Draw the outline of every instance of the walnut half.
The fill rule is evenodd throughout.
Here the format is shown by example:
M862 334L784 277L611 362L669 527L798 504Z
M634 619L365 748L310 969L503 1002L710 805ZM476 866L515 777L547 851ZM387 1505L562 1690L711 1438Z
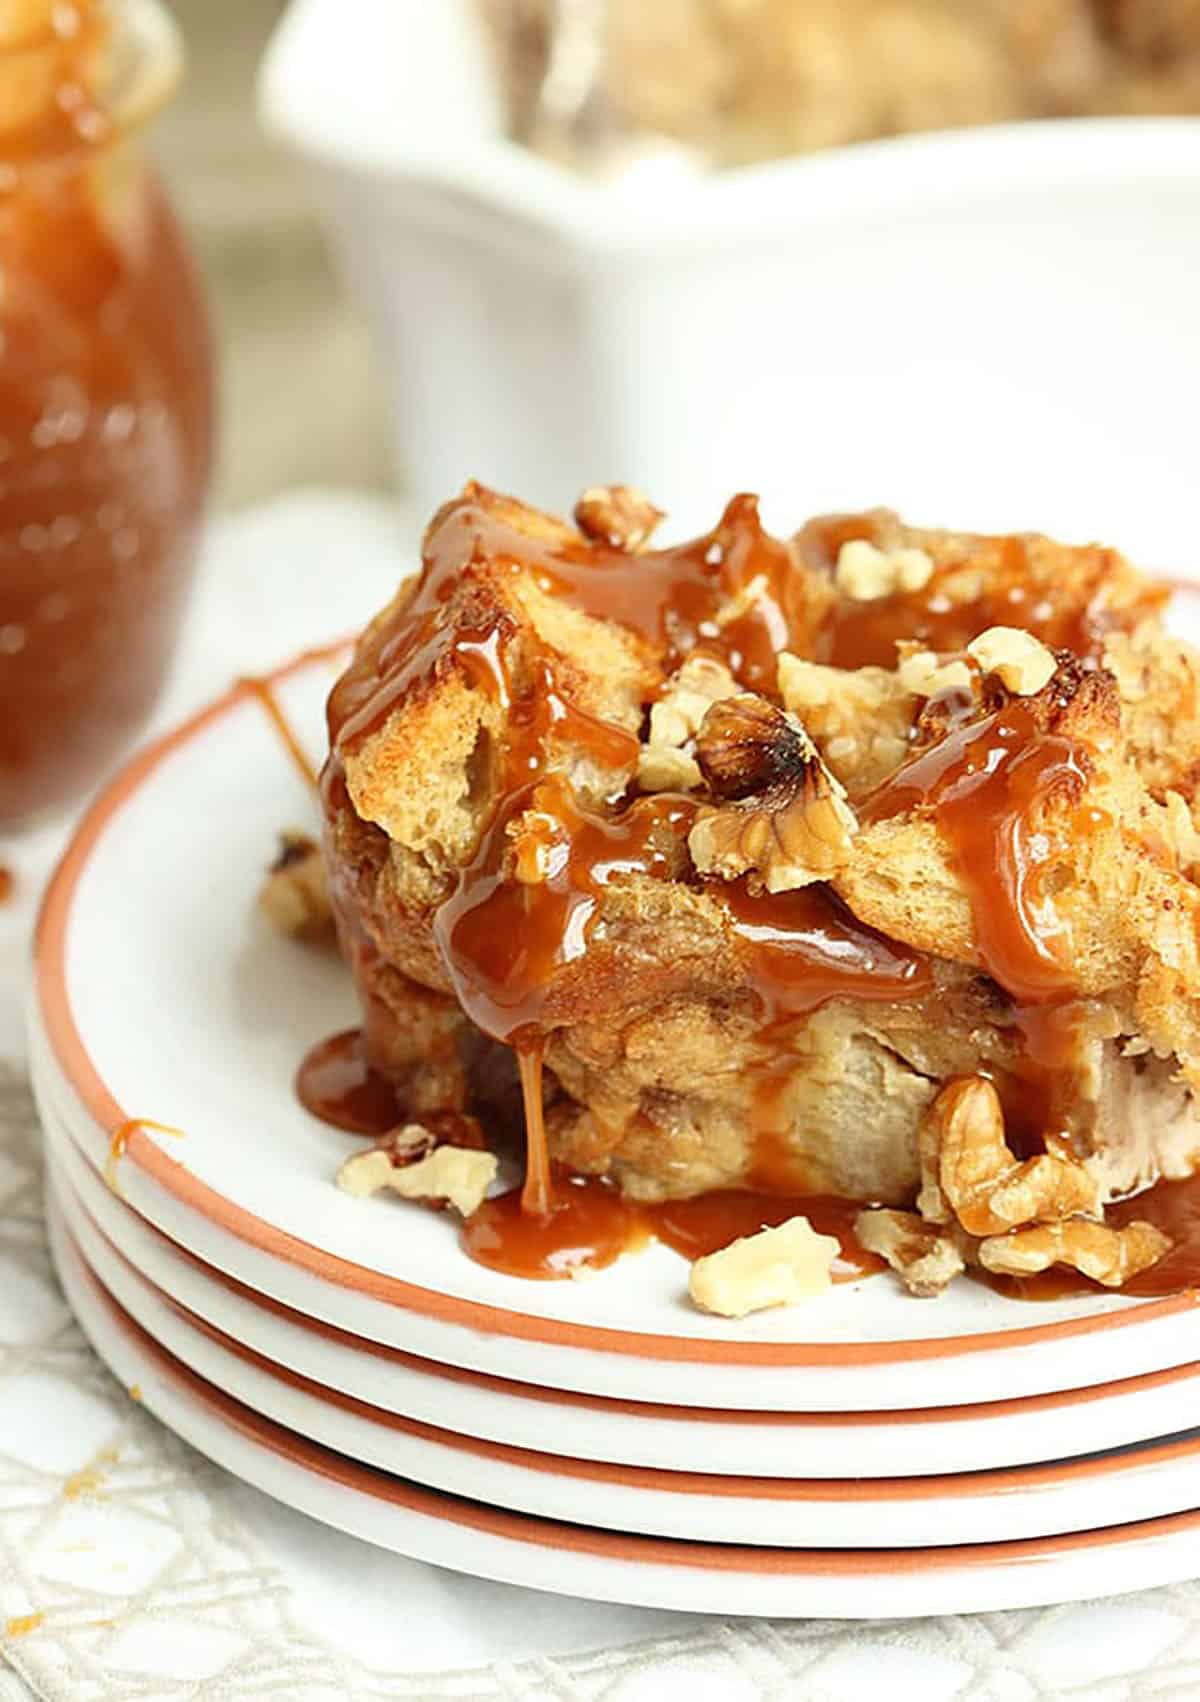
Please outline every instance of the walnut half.
M310 835L290 828L280 833L278 853L259 892L259 907L278 930L294 938L312 941L332 940L334 925L325 863L320 846Z
M1158 1262L1171 1249L1171 1241L1157 1226L1138 1220L1120 1228L1080 1219L1034 1226L983 1240L978 1247L979 1264L994 1273L1018 1276L1039 1273L1056 1264L1069 1266L1104 1287L1119 1288L1134 1276Z
M714 704L705 717L697 743L697 761L718 805L701 811L689 837L689 849L698 872L729 880L754 873L772 894L828 879L846 863L858 824L840 783L830 773L801 723L757 694L742 693Z
M1076 1160L1047 1153L1019 1162L1005 1141L1003 1114L995 1086L981 1075L952 1082L936 1096L918 1132L923 1182L917 1208L927 1221L947 1222L950 1212L971 1236L996 1236L1023 1224L1052 1222L1081 1215L1097 1217L1101 1209L1099 1181Z
M874 1207L861 1212L855 1220L855 1235L864 1249L883 1258L896 1273L909 1293L925 1299L940 1294L952 1279L966 1268L962 1250L954 1231L926 1223L914 1213Z
M589 539L619 549L635 552L644 547L663 517L663 513L638 490L629 485L591 487L582 493L575 506L574 517L578 529Z

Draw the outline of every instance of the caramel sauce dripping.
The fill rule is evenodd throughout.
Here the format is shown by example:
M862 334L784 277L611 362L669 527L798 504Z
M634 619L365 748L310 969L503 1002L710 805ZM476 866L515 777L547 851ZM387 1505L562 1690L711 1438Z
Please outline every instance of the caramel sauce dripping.
M108 1152L103 1172L104 1180L112 1192L120 1196L118 1168L134 1132L141 1129L149 1130L175 1138L183 1138L183 1131L179 1128L144 1118L130 1118L120 1123L111 1133Z
M1024 1004L1070 996L1075 985L1064 930L1044 881L1047 854L1038 832L1041 816L1051 806L1080 803L1090 768L1085 750L1077 741L1040 731L1029 708L1015 701L950 733L935 746L907 762L876 791L859 813L865 821L876 821L913 809L929 809L951 849L956 869L970 897L980 964L1014 998Z
M526 1135L526 1174L520 1198L521 1212L525 1218L544 1219L550 1215L552 1203L552 1189L549 1155L545 1128L542 1079L544 1046L541 1039L518 1050L518 1057Z
M316 791L318 785L318 774L282 708L269 681L257 676L244 676L237 683L248 690L257 698L301 777Z

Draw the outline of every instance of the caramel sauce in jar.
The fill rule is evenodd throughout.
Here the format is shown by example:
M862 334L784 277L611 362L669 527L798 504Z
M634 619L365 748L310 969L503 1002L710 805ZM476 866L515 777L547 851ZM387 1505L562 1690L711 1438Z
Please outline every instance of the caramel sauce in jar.
M158 694L183 612L209 471L212 403L208 327L199 281L178 225L120 110L105 101L104 80L121 14L87 0L44 6L32 0L20 25L0 21L0 328L4 354L0 367L0 822L15 822L54 808L95 783L144 720Z

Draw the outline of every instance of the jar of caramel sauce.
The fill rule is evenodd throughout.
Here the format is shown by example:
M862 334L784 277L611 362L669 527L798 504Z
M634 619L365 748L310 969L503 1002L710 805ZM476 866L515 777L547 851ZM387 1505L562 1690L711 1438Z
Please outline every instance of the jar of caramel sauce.
M55 809L94 786L144 721L161 686L185 605L209 473L212 412L210 343L202 291L181 231L142 149L146 123L174 91L182 62L176 30L153 0L6 0L0 8L0 824L12 825Z

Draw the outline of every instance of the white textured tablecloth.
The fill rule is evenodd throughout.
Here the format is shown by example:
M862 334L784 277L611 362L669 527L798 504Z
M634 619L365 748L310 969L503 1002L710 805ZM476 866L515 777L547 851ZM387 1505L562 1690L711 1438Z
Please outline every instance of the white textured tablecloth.
M324 1702L342 1698L543 1698L563 1702L651 1702L685 1693L691 1702L771 1697L992 1702L1084 1695L1108 1700L1200 1695L1200 1585L1186 1585L1071 1607L893 1623L871 1621L870 1584L863 1584L862 1622L721 1620L591 1604L478 1581L389 1555L309 1521L230 1479L164 1430L103 1370L74 1325L53 1279L43 1230L37 1129L23 1069L20 1010L32 906L64 832L60 825L0 845L20 887L0 917L0 1702L26 1702L30 1693L59 1702L169 1702L263 1698ZM300 647L350 628L389 592L413 539L392 511L354 498L311 492L218 525L212 532L187 642L160 718L171 720L245 671L261 669Z

